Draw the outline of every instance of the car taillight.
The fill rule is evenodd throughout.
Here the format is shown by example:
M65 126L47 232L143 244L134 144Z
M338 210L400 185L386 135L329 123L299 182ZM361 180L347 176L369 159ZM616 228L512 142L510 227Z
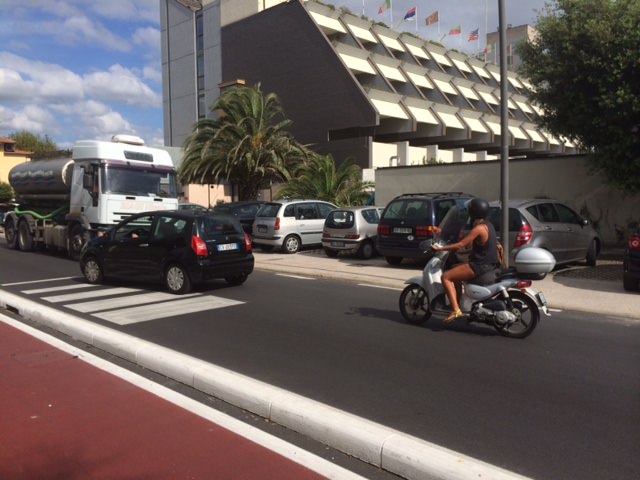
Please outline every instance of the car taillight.
M379 224L377 228L377 231L378 235L389 235L390 233L390 226L385 224Z
M348 239L352 239L356 240L360 238L360 235L356 233L351 233L353 234L349 234L345 235L345 238Z
M274 231L275 231L279 230L280 226L280 217L276 217L274 227Z
M415 228L415 232L416 236L421 237L433 238L435 234L439 232L439 228L438 227L430 226L418 226Z
M195 252L197 256L201 256L205 257L208 256L208 249L205 241L199 237L194 235L192 238L191 246L193 251Z
M252 243L250 238L248 234L246 232L244 235L246 252L249 253L253 252L252 251Z
M630 250L639 251L640 251L640 236L631 236L628 245Z
M533 235L533 231L530 225L526 224L521 227L516 236L514 247L515 248L522 246L528 243L531 239Z

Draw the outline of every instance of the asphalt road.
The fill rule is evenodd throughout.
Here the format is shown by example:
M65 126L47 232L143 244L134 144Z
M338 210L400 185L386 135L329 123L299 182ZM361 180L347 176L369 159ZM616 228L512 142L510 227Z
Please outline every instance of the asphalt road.
M256 271L244 286L228 288L223 281L198 292L238 302L224 307L123 325L68 307L88 300L54 300L57 288L78 285L79 269L75 263L55 255L8 251L3 245L0 249L0 287L82 317L183 352L505 468L534 478L575 479L639 478L640 474L640 325L623 320L562 311L543 321L533 335L525 340L504 339L488 327L444 326L437 320L419 327L404 324L397 309L398 291L332 281L298 278ZM132 284L126 287L159 292L159 287Z

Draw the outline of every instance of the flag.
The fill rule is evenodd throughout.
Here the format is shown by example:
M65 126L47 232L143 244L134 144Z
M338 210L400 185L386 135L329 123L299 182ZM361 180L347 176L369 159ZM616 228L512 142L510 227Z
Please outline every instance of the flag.
M457 35L461 34L461 27L460 25L453 28L449 31L448 35Z
M475 30L469 33L468 40L469 42L478 40L479 38L479 29L475 29Z
M439 22L439 15L438 11L435 11L435 12L426 18L426 25L428 26Z
M379 15L383 13L387 10L391 8L391 0L384 0L383 4L379 7L378 13Z
M406 20L414 18L416 14L416 7L414 7L407 11L407 12L405 15L403 20Z

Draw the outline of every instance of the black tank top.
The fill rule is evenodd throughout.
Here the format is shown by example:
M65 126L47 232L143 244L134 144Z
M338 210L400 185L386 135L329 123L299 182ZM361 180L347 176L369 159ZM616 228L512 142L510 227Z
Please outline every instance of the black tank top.
M478 265L498 265L498 256L496 244L496 233L493 225L489 222L484 221L479 224L486 225L488 229L488 239L485 245L481 245L478 239L474 240L472 247L472 255L471 260Z

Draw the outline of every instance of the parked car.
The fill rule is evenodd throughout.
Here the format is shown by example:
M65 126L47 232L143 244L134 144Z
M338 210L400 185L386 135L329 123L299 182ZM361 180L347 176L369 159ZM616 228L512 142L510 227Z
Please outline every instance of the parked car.
M520 247L527 246L534 246L546 249L555 256L557 265L583 261L590 266L595 266L601 247L600 237L589 221L578 214L572 209L563 203L549 199L523 199L509 201L509 240L510 264L513 264L513 256ZM498 235L501 236L502 220L501 202L491 202L491 210L488 218L493 224Z
M403 258L426 259L431 255L419 247L420 242L433 237L437 231L437 227L451 207L455 206L464 207L465 203L474 196L460 192L449 192L447 193L411 193L399 195L390 201L383 211L377 230L376 248L380 254L385 256L387 262L392 265L398 265Z
M237 220L230 216L190 210L144 212L128 217L102 236L88 242L80 261L80 268L88 283L101 283L106 278L160 282L172 293L181 294L188 292L194 284L217 278L223 278L231 285L243 284L255 267L250 240Z
M280 248L286 253L297 253L302 247L315 246L322 246L322 235L325 219L330 212L338 207L330 202L315 200L285 200L265 203L258 211L252 227L253 242L264 250L269 251L275 248Z
M217 204L213 209L213 211L230 215L236 217L240 222L243 227L244 231L250 235L252 235L252 226L259 208L266 202L262 201L238 201L234 202Z
M371 206L362 207L341 208L331 211L325 220L322 239L323 248L327 256L334 258L341 252L356 254L364 259L370 259L375 253L375 242L377 234L377 228L383 208Z
M632 291L638 291L640 284L640 227L638 227L629 237L625 249L623 259L623 286L625 290Z
M178 204L178 209L181 210L192 210L200 212L206 212L210 209L199 204L187 202L183 202Z

